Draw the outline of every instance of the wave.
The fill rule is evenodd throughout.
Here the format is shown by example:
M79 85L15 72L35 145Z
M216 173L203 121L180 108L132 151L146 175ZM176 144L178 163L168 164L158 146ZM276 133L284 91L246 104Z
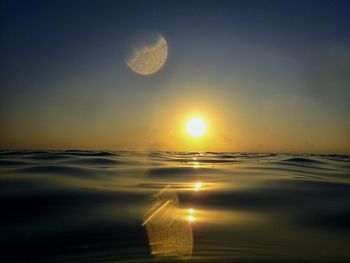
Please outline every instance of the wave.
M181 212L193 214L193 257L187 262L346 262L350 257L349 243L350 229L348 224L350 212L350 158L346 155L301 155L266 153L188 152L127 152L70 150L66 151L41 151L0 151L0 205L1 209L0 224L0 241L3 250L2 259L7 262L153 262L154 258L150 253L146 231L142 226L143 215L152 196L170 184L181 201ZM167 262L178 262L177 258L169 258ZM200 187L194 187L200 181Z

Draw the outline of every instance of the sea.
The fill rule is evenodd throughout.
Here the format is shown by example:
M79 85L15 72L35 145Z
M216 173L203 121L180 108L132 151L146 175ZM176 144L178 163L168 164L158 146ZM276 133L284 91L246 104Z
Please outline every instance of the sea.
M350 262L350 156L330 154L288 154L208 152L148 152L96 151L2 151L0 153L0 262L78 263L85 262L248 262Z

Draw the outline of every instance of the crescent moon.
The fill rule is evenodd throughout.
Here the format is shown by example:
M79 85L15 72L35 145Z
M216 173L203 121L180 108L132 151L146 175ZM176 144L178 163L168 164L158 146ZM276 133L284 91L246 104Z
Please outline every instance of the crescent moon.
M164 65L167 59L168 53L168 48L167 41L161 36L157 42L152 46L145 46L136 50L131 58L127 62L128 67L135 72L142 75L148 75L153 74L159 71Z

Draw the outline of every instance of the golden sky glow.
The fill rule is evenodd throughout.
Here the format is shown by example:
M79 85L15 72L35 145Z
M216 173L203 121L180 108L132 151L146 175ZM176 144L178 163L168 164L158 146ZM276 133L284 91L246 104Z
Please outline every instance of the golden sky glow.
M168 89L176 89L176 93L166 90L159 99L161 102L155 105L147 105L131 100L122 112L120 109L122 101L118 101L101 114L84 103L90 101L87 93L79 91L80 107L89 107L89 115L77 108L76 99L72 103L64 96L58 94L55 99L60 102L66 107L58 107L54 104L49 105L45 110L35 110L16 113L22 121L14 118L0 130L2 148L31 149L80 149L124 150L207 151L300 152L349 152L349 137L346 129L337 129L339 119L333 118L330 112L317 106L305 99L299 100L288 97L278 97L278 104L271 98L269 103L265 105L254 104L248 105L238 99L231 99L227 102L228 95L222 97L211 93L213 87L191 83L187 85L181 82L174 86L169 84ZM208 126L206 133L202 138L191 138L186 131L186 124L191 116L205 116ZM187 92L192 87L191 93L186 96L175 95ZM19 124L27 128L20 129ZM209 99L204 93L210 94ZM198 93L201 86L202 93ZM24 105L30 108L25 101ZM327 125L322 121L327 120ZM145 110L140 111L140 107Z
M112 6L101 4L101 9L85 4L86 11L74 13L71 8L62 8L62 15L57 16L57 9L47 5L44 12L39 3L25 9L26 15L5 16L3 23L7 29L3 33L0 109L0 149L59 149L157 151L221 151L244 152L334 153L350 153L350 88L349 59L348 16L342 4L332 5L334 12L329 12L327 3L315 12L301 12L301 19L295 20L295 13L273 4L256 13L260 5L241 6L234 1L213 1L207 4L175 4L152 2L136 5L120 5L118 0ZM196 128L185 131L188 118L199 115L203 118L208 128L203 134ZM312 11L313 5L305 4ZM23 17L31 23L23 23Z

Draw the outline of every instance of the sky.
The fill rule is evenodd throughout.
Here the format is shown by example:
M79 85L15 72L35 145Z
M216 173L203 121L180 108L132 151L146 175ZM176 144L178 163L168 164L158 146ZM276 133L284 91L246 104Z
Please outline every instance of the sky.
M1 1L0 82L0 149L53 149L207 151L260 152L340 153L350 153L350 1L344 1L142 1L12 1ZM157 72L150 75L140 75L130 69L126 63L139 47L152 44L161 36L167 41L168 55L165 65ZM189 138L184 128L189 116L202 116L207 122L207 133L200 139Z

